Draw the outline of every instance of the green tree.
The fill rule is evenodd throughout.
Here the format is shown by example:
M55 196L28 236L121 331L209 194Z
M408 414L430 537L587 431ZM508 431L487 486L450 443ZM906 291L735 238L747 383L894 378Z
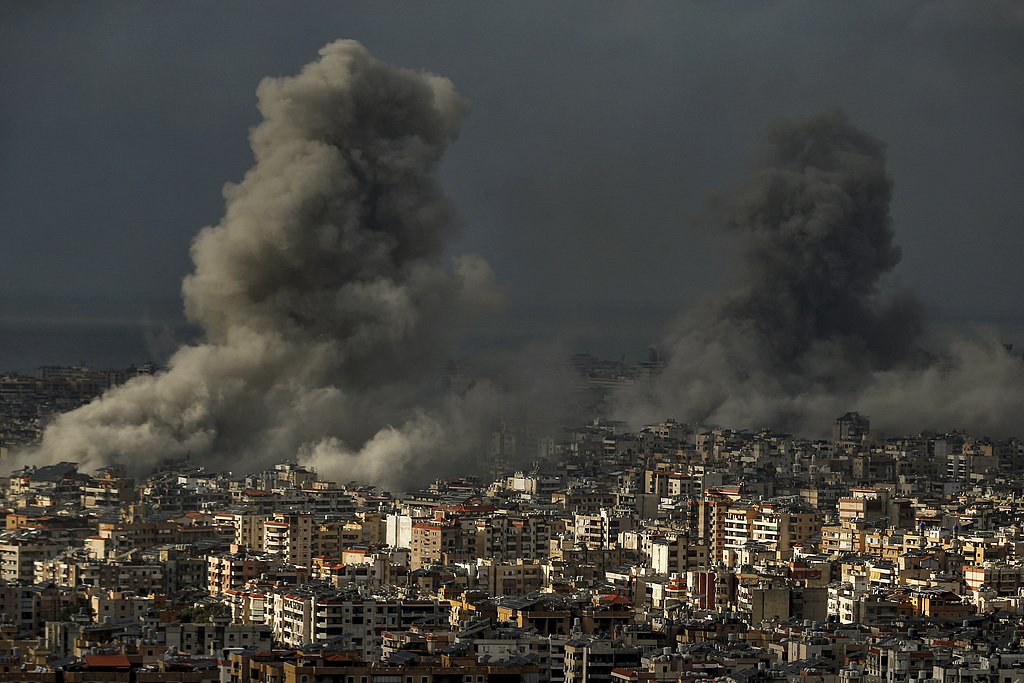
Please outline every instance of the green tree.
M177 620L183 623L208 623L212 617L219 616L224 613L224 607L223 603L216 602L198 606L189 607L182 610L178 615Z

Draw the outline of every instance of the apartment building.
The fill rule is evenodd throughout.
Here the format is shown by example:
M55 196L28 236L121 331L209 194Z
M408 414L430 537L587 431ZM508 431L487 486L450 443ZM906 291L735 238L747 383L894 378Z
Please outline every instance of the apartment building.
M499 560L518 558L539 559L547 556L550 552L550 541L552 537L552 531L550 519L539 515L509 516L492 515L476 521L476 557L493 558Z
M759 505L748 501L738 501L727 508L724 517L724 530L723 559L727 565L734 566L740 562L739 558L746 543L754 539L754 522L760 513Z
M242 549L235 547L235 552L218 555L208 555L207 560L208 569L207 588L210 595L215 598L225 594L229 590L239 591L246 583L260 577L285 561L279 556L246 553Z
M689 519L693 522L694 534L708 539L710 550L710 559L714 562L721 562L725 560L725 550L726 540L725 525L726 515L732 504L732 497L715 491L707 491L701 500L690 501Z
M336 641L340 639L364 658L378 658L382 655L383 632L389 630L402 630L425 618L436 618L442 623L448 620L448 603L440 600L387 600L375 598L362 598L349 592L321 591L315 588L305 589L279 589L268 593L266 605L274 639L288 647L297 647L303 643Z
M410 544L411 553L410 558L410 568L414 570L433 565L444 564L443 556L463 555L465 546L463 542L464 532L460 525L443 523L434 523L416 524L412 526ZM469 556L476 557L475 552Z
M628 516L626 511L620 511L604 508L594 514L575 514L572 521L574 534L577 543L582 543L592 549L610 548L617 544L620 533L632 530L634 525L633 519Z
M651 544L650 564L654 573L663 575L678 574L684 574L688 571L706 569L709 565L710 550L706 540L686 533L655 538Z
M792 557L794 546L816 535L821 531L822 515L818 510L804 503L790 502L781 503L766 503L758 506L758 513L753 521L752 539L766 544L776 552L776 557L780 559L788 559Z
M67 549L67 544L54 539L52 535L32 530L20 530L0 534L0 579L12 583L17 582L34 583L35 562L44 561L57 555Z
M543 564L522 559L516 561L504 562L494 559L487 559L479 558L476 565L473 569L476 587L487 591L492 596L516 596L538 591L544 586L545 578Z
M179 542L180 537L179 526L176 522L117 522L115 523L98 523L97 528L99 539L105 539L103 543L93 545L98 549L96 557L100 559L116 557L133 550L137 550Z
M309 513L294 513L276 512L272 518L264 523L264 540L263 551L281 557L287 562L296 566L309 567L313 554L313 515Z
M214 515L214 524L229 526L234 529L234 536L233 543L241 547L256 550L264 548L265 539L264 526L267 519L266 515L248 512L227 512Z

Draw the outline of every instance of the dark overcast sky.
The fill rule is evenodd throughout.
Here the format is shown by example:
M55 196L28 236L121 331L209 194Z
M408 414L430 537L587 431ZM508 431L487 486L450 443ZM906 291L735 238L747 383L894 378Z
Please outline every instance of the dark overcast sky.
M25 2L0 2L0 298L26 293L176 296L194 233L221 218L223 183L240 180L252 161L246 133L258 120L254 91L261 77L293 75L332 39L355 38L388 63L447 76L474 107L441 170L444 186L457 205L464 227L452 252L476 252L488 259L516 302L549 301L559 304L653 303L682 307L723 280L728 239L694 222L707 194L742 180L773 118L800 118L836 105L846 109L853 123L886 141L895 191L892 210L903 259L893 279L931 304L953 310L1024 316L1024 4L1017 2L652 2L434 3L350 2Z

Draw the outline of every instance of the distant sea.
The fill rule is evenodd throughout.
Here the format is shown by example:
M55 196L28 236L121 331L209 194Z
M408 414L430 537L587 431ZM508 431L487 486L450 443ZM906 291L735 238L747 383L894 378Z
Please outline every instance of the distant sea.
M90 367L96 369L122 369L150 362L164 362L179 344L196 338L199 331L184 319L180 302L172 299L144 298L77 297L34 295L5 295L0 296L0 372L34 375L37 368L46 365Z
M135 307L117 312L81 309L73 314L36 311L29 315L0 315L0 373L35 374L37 368L45 365L90 367L96 369L121 369L150 362L164 363L179 345L199 339L201 330L185 321L184 316L141 312L130 313ZM648 348L659 336L665 313L634 307L583 307L570 310L544 306L532 306L475 324L458 336L450 348L453 359L467 357L483 350L512 350L537 342L558 342L566 351L591 353L601 358L616 359L623 357L633 362L647 358Z
M98 369L121 369L150 362L164 363L179 345L197 340L201 331L184 319L178 299L0 295L0 373L35 374L36 368L46 365L70 366L81 365ZM666 305L620 304L571 306L535 304L515 308L498 317L475 324L460 335L452 347L452 358L467 357L485 349L516 349L535 342L559 342L562 349L572 353L591 353L603 359L645 360L676 310ZM1016 352L1024 352L1024 314L931 310L929 316L931 337L940 338L946 334L969 334L975 326L995 328L1002 342L1013 344Z

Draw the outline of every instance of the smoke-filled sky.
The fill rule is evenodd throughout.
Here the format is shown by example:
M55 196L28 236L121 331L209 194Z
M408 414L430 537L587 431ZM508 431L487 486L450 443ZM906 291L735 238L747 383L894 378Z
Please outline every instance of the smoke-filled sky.
M437 393L437 369L461 330L507 303L512 316L489 332L522 338L567 336L576 347L604 334L627 353L657 342L669 358L664 378L648 392L617 404L621 414L636 420L671 418L810 430L848 409L893 416L892 428L973 426L1013 431L1024 382L997 341L1021 341L1024 224L1024 9L1006 2L739 3L304 3L300 4L0 2L0 320L24 314L26 296L166 301L179 297L205 337L174 355L170 373L131 384L49 429L40 457L105 462L201 453L220 465L243 457L262 464L292 456L388 483L410 477L411 462L448 463L471 452L488 415L532 404L546 390L526 381L516 392L484 383L463 394ZM983 342L961 342L934 363L919 347L928 319L949 327L995 321L1002 327Z
M493 418L518 413L517 405L542 405L533 391L510 391L484 380L456 393L442 390L441 373L451 337L465 324L502 306L505 297L487 263L475 255L445 256L455 226L453 208L433 174L457 132L469 106L445 78L399 69L376 60L358 41L331 42L296 76L264 79L256 90L263 121L250 132L255 163L241 182L224 187L225 213L219 224L202 229L191 246L194 269L182 283L186 314L204 332L201 341L176 350L165 372L135 378L74 411L59 416L45 431L40 445L18 456L23 463L74 461L87 470L119 461L142 473L164 460L191 456L206 466L257 469L298 456L329 477L408 485L478 459Z
M705 195L742 179L771 122L841 107L857 126L886 142L895 240L904 257L890 277L948 313L1022 317L1024 234L1024 12L1014 0L969 2L750 3L746 2L373 3L65 2L0 2L0 302L9 312L18 293L178 297L182 277L190 271L189 246L198 230L221 220L223 183L239 182L252 163L247 130L260 121L254 89L262 77L291 75L333 39L354 38L385 63L447 76L472 108L438 174L458 213L462 229L449 251L481 254L518 307L540 302L570 307L559 319L569 326L580 311L604 310L610 323L631 306L677 310L723 284L730 238L690 220L703 211ZM646 348L643 339L621 351Z
M616 414L634 424L646 424L668 414L697 423L792 431L803 436L820 436L835 417L853 409L870 413L873 426L886 436L965 428L977 435L1003 437L1024 434L1024 362L1019 354L1009 353L994 330L959 330L929 351L922 335L925 318L922 305L912 293L884 283L902 257L895 243L890 210L892 183L886 169L885 144L850 123L842 109L833 108L797 121L778 120L767 131L766 144L748 178L708 200L708 219L735 236L736 260L726 287L705 296L673 321L659 344L665 367L655 380L614 396Z

